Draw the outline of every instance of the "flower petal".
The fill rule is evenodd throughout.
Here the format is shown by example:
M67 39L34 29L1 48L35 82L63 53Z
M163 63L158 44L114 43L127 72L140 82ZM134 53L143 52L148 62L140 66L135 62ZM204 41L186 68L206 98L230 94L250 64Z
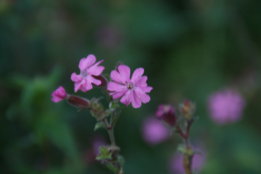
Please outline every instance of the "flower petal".
M131 100L133 108L137 108L141 107L141 101L133 91L132 99Z
M113 95L112 96L114 100L121 98L127 91L126 89L125 91L115 92L109 95Z
M113 70L110 75L113 81L117 82L118 83L126 84L126 80L115 70Z
M142 68L137 68L133 73L131 80L132 82L136 82L143 74L144 73L144 69Z
M103 62L103 60L102 60L98 62L92 66L88 68L87 73L91 75L99 76L103 71L105 68L104 66L98 66L99 64Z
M148 103L150 100L150 96L143 91L141 91L143 90L138 87L136 87L134 91L134 92L139 99L142 103Z
M82 82L76 82L74 85L74 89L75 93L80 89L82 84L80 83Z
M153 88L149 86L145 86L147 87L140 87L142 91L146 92L144 93L149 93Z
M121 99L120 102L126 105L127 107L130 103L133 95L133 91L132 90L128 90L125 94Z
M130 81L130 68L128 66L124 65L119 65L118 68L120 74L124 79L126 81Z
M96 57L93 55L91 54L89 55L85 58L83 58L80 60L79 67L81 71L86 69L92 65L96 62Z
M96 79L90 75L89 74L86 78L87 82L90 83L97 85L100 85L101 84L101 80Z
M135 86L141 87L142 86L147 86L146 82L148 78L146 77L148 76L144 76L140 77L135 83Z
M55 103L59 102L60 101L64 99L62 99L57 97L53 97L51 100Z
M113 82L109 82L107 88L108 91L114 91L119 92L128 90L127 89L127 87L123 85L121 85L117 83Z
M82 76L81 75L77 75L75 72L73 74L72 72L71 79L73 82L77 82L81 80L82 80Z

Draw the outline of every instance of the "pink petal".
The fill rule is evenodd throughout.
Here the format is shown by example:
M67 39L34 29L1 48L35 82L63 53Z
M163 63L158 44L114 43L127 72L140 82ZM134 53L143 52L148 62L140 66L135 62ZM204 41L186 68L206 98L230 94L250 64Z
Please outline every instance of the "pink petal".
M83 58L80 60L79 67L81 71L86 69L95 63L96 59L97 58L93 55L91 54L86 57L88 58Z
M149 86L145 86L147 87L140 87L142 91L146 92L144 93L149 93L153 88Z
M126 105L127 107L130 103L133 95L133 91L132 90L128 90L125 94L121 99L120 102Z
M141 100L137 97L135 93L133 93L132 100L131 100L133 108L137 108L141 107Z
M59 102L60 101L64 99L62 99L57 97L53 97L51 100L55 103Z
M137 68L133 73L131 80L132 82L136 82L143 74L144 73L144 69L142 68Z
M71 79L73 82L77 82L81 80L82 78L82 76L80 75L78 75L74 72L73 74L72 72Z
M134 91L134 92L139 99L139 101L140 99L142 103L148 103L150 100L150 96L143 91L138 87L136 87Z
M147 86L146 82L148 78L146 77L148 76L143 76L141 77L136 81L135 86L139 86L137 87L143 86Z
M101 84L101 81L97 79L96 79L90 75L89 74L86 78L87 82L91 84L91 83L97 85L97 86Z
M76 82L74 85L74 91L76 92L80 89L82 84L80 83L82 82Z
M127 89L127 87L123 85L121 85L117 83L113 82L109 82L107 88L108 91L114 91L119 92L128 90Z
M98 66L99 64L103 62L103 60L102 60L98 62L89 68L88 67L87 73L93 75L98 76L102 73L105 68L106 67L101 66Z
M111 95L112 95L114 100L121 98L127 91L126 89L126 91L116 92L112 93Z
M82 80L82 85L81 89L84 93L85 92L92 89L93 87L91 83L91 82L92 81L87 79L88 77L88 75L86 79L85 78L83 82Z
M113 70L110 75L113 81L124 84L126 84L126 80L115 70Z
M128 66L124 65L119 65L118 69L120 74L124 79L126 81L130 81L130 68Z

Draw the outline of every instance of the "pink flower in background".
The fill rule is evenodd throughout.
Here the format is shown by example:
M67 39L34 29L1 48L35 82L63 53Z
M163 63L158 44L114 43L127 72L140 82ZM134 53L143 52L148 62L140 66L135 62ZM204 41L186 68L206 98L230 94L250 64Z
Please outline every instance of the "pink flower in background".
M52 98L51 100L56 103L66 98L67 96L67 94L65 90L61 85L58 89L57 89L51 94Z
M130 77L130 69L128 66L124 65L119 65L118 68L118 72L117 70L113 70L110 75L112 79L115 82L109 82L107 87L108 91L111 91L110 95L112 95L113 99L117 99L121 98L119 101L127 106L131 103L134 108L138 108L141 107L141 103L148 103L150 100L150 96L146 94L150 92L153 88L148 86L147 85L146 80L147 82L147 76L142 76L144 72L144 68L138 68L134 71L131 80Z
M146 118L143 124L142 131L143 138L147 143L152 144L157 144L165 140L169 137L169 132L168 128L165 127L161 122L161 121L155 118Z
M99 153L99 147L105 145L107 145L108 144L105 139L105 138L101 136L98 136L94 137L91 141L91 147L86 150L83 154L83 161L84 161L88 164L89 164L96 161L96 157Z
M196 154L193 156L192 165L192 171L193 173L196 169L198 172L201 171L205 164L206 160L206 155L204 149L201 147L197 147L192 149L195 151L199 151L200 153L201 154ZM183 158L181 153L175 153L171 159L169 165L169 166L171 173L176 174L184 174L185 172L183 168L183 162L182 164Z
M240 119L241 119L243 110L245 106L245 102L241 95L238 93L234 91L230 90L222 90L224 91L219 91L213 94L209 97L208 104L210 115L213 121L214 121L218 124L234 123Z
M171 126L177 125L176 124L177 121L176 116L174 111L174 107L171 105L164 105L162 104L158 106L158 108L156 112L156 116L160 119L164 120L164 122L165 122Z
M98 66L99 64L103 62L103 60L100 61L96 63L96 57L93 55L91 54L84 58L81 59L79 64L80 74L78 75L75 73L74 72L71 76L71 80L76 83L75 84L74 90L76 93L79 89L84 92L85 92L92 89L93 88L92 84L94 84L98 86L102 83L101 80L95 78L95 76L97 76L101 75L101 74L105 68L102 66Z

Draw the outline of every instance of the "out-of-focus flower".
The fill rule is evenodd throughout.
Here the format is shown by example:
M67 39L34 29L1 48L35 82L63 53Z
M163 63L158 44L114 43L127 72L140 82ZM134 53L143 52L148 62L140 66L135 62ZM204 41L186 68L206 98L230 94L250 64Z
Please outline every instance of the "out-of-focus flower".
M165 127L161 122L161 121L155 118L149 118L145 119L143 124L142 131L143 138L147 143L152 144L157 144L165 140L169 137L169 132L168 128Z
M93 55L91 54L84 58L81 59L79 64L80 74L78 75L75 73L74 72L71 76L71 80L76 83L75 84L74 90L76 93L79 89L84 92L85 92L92 89L93 88L92 84L94 84L98 86L102 84L101 80L95 78L95 76L97 76L101 75L101 74L105 68L102 66L98 66L99 64L103 62L103 60L100 61L96 63L96 57Z
M141 103L148 103L150 100L150 96L146 94L150 92L153 88L148 86L147 85L146 80L147 82L147 76L142 76L144 72L144 68L137 68L134 72L131 79L130 78L130 69L128 66L124 65L119 65L118 68L118 72L117 70L113 70L110 75L112 79L115 82L109 82L107 88L108 91L111 91L110 95L112 95L113 99L117 99L121 98L119 101L127 106L131 103L134 108L138 108L141 107Z
M198 172L201 171L205 164L206 158L205 150L201 147L196 147L192 149L195 151L199 151L200 153L201 154L195 153L192 160L192 171L193 171L197 170ZM175 153L171 159L169 164L169 168L171 172L171 173L176 174L181 174L185 173L183 166L183 155L180 153Z
M210 115L213 120L214 121L218 124L234 123L240 119L241 119L243 110L245 106L245 102L241 95L237 92L230 90L225 90L223 91L219 91L213 94L209 97L208 104Z
M61 101L67 97L67 94L65 90L61 85L58 89L57 89L51 94L52 98L51 100L56 103L60 101Z
M84 152L83 159L87 164L91 163L96 161L96 156L100 153L99 151L99 147L104 145L108 144L105 139L105 138L101 136L98 136L94 137L91 141L91 147Z
M171 126L175 126L177 121L177 119L174 111L174 107L171 105L166 105L160 104L162 105L159 105L157 110L156 112L156 116L161 119L165 121L163 122L165 122Z

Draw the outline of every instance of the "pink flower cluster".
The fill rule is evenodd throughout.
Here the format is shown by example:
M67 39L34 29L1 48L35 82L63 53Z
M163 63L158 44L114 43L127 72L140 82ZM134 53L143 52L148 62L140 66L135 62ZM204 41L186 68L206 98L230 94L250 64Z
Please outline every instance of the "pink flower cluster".
M80 74L72 73L71 78L72 81L75 82L74 87L74 91L76 92L79 90L86 92L93 88L92 84L97 86L107 84L107 88L114 100L119 99L121 103L125 104L127 107L131 103L134 108L138 108L141 107L141 103L148 103L150 100L150 96L146 93L149 93L153 88L147 85L147 76L143 76L144 70L143 68L139 68L135 70L131 78L130 77L130 68L125 65L119 65L116 70L113 70L110 75L113 81L107 83L105 79L101 75L105 68L102 66L98 66L104 61L102 60L96 63L96 57L91 54L86 57L81 59L79 64ZM52 93L52 102L58 102L66 98L67 94L64 89L61 85L57 90Z
M233 123L241 119L243 110L245 106L245 102L241 95L238 92L230 90L226 89L228 90L219 91L214 93L210 96L208 100L208 104L210 115L213 121L214 121L218 124L222 124Z

